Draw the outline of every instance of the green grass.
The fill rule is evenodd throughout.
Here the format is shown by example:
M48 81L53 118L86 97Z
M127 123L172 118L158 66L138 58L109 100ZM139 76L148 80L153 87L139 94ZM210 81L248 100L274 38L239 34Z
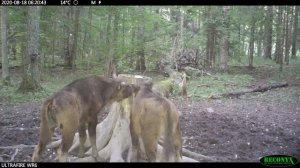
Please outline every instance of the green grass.
M197 79L189 81L188 84L188 94L193 97L207 98L211 95L237 91L243 91L247 90L246 86L249 85L250 81L254 79L249 75L240 75L220 74L216 74L212 76L207 76L201 77Z
M300 79L300 59L291 60L289 66L284 65L283 72L279 72L279 66L271 60L266 60L263 58L254 57L254 66L257 67L252 74L246 72L249 72L247 68L234 68L232 69L234 73L226 74L222 74L218 73L211 76L204 76L188 81L188 95L195 98L206 98L212 95L230 92L245 91L250 89L247 86L254 80L253 74L263 74L270 71L271 76L267 78L269 84L287 81L294 81L299 83ZM24 94L16 92L20 84L21 80L20 74L14 74L11 78L12 86L3 86L2 82L0 82L0 104L5 103L17 103L37 101L42 101L75 79L91 74L103 74L103 66L102 69L99 63L94 61L95 62L90 62L88 70L84 69L85 65L79 66L75 73L68 71L59 70L51 75L46 71L42 77L42 81L41 83L43 90L33 93L29 92ZM167 79L159 74L149 72L145 75L152 77L154 81L159 81ZM230 65L247 66L247 60L243 59L242 63ZM263 80L264 76L262 76ZM0 81L2 81L1 77Z
M41 84L43 88L41 91L35 92L21 93L17 92L17 90L20 84L21 78L15 78L11 80L12 85L10 86L6 86L0 85L0 102L9 104L27 102L42 101L44 100L52 94L65 86L65 85L78 78L80 76L73 74L68 74L70 75L63 76L59 75L50 77L49 75L45 75L42 77L43 81L47 81L45 82L41 82ZM1 78L0 81L2 80Z
M300 80L300 60L299 58L295 60L290 60L290 64L288 66L284 65L283 67L283 71L281 72L279 72L279 67L274 70L276 71L272 77L272 80L277 81L279 81L291 79L296 80Z

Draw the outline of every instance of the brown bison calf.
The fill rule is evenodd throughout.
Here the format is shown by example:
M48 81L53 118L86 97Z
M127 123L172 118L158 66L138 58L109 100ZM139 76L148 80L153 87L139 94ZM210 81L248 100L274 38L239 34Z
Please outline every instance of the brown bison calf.
M52 96L45 101L42 107L41 115L40 136L39 142L35 149L32 157L32 161L35 162L40 160L41 154L52 136L53 132L56 127L60 128L62 135L62 140L60 148L58 150L58 158L61 163L67 161L67 152L72 144L75 133L78 129L80 140L79 156L82 157L84 153L84 144L86 140L86 126L88 128L92 149L93 157L97 158L98 154L96 144L96 136L97 114L102 110L104 106L129 97L138 91L139 87L135 85L129 85L121 83L121 81L98 76L92 76L80 79L74 81Z
M149 161L168 161L175 162L180 161L182 154L182 143L180 127L179 122L179 113L174 104L169 100L152 91L152 83L149 82L141 86L141 88L137 94L134 100L133 105L131 116L130 128L132 140L132 148L131 161L138 161L140 158L140 151L139 138L143 143L146 155ZM157 155L157 147L158 141L162 134L164 135L163 152L163 158L160 160L158 160Z

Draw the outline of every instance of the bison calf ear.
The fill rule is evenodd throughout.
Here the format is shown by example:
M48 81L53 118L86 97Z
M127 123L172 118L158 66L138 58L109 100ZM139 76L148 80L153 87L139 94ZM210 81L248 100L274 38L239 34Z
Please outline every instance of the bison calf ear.
M134 91L134 93L136 93L140 90L140 86L133 84L132 83L132 87Z
M125 87L129 85L124 84L126 83L124 82L122 82L118 84L117 89L118 90L120 90Z

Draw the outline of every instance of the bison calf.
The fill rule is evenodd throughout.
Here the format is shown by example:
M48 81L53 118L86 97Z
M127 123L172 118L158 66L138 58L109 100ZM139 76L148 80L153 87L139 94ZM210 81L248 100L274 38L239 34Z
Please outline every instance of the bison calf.
M124 84L120 81L116 79L111 79L99 76L91 76L74 81L46 100L43 104L41 114L40 137L39 143L35 148L32 158L33 162L39 161L42 153L52 136L53 132L56 127L60 128L62 135L62 140L60 148L58 150L58 158L60 162L65 162L67 158L67 153L72 144L75 133L78 129L80 139L79 156L82 157L84 153L84 144L86 140L86 126L88 128L92 149L92 154L96 159L98 155L96 144L96 136L97 114L102 110L104 106L108 105L116 101L120 101L131 96L131 95L139 90L139 86Z
M179 113L175 106L171 101L164 97L152 91L152 83L149 82L141 86L141 88L138 92L134 100L133 105L131 116L130 128L132 139L132 150L131 161L135 161L139 160L140 156L140 151L139 138L143 143L145 151L147 157L150 162L157 161L180 161L182 154L182 144L181 133L179 123ZM164 140L163 147L163 158L160 160L158 160L157 155L157 147L158 141L162 134Z

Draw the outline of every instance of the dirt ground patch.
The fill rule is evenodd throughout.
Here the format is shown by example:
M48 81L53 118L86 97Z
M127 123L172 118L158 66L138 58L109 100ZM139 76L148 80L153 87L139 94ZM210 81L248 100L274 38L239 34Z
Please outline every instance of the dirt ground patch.
M173 100L181 112L181 127L184 141L183 147L195 152L215 158L219 161L230 162L258 162L261 156L273 154L284 154L293 155L300 160L300 150L299 146L300 142L300 88L294 86L285 88L277 89L264 93L247 95L238 99L202 100L181 100L177 99ZM0 123L0 161L30 161L33 150L33 145L36 145L38 140L39 113L41 102L26 103L11 105L0 104L0 114L1 118ZM49 150L43 154L44 160L51 161L56 157L55 150Z

